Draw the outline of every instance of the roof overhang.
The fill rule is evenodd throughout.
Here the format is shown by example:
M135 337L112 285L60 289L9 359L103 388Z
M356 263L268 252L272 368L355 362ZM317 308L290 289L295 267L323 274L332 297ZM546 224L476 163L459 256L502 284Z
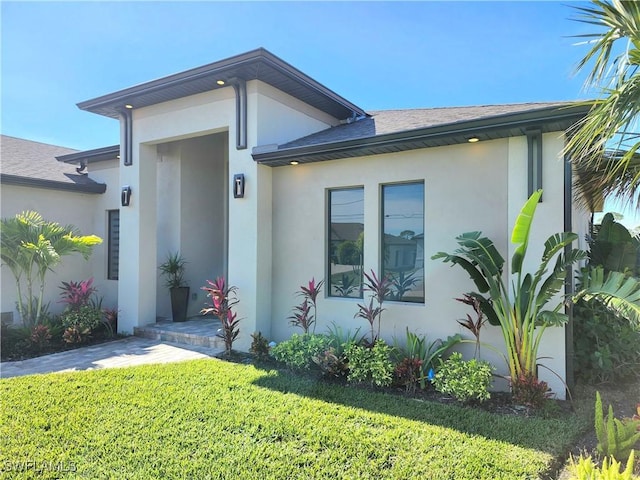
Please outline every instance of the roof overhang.
M135 86L76 104L81 109L117 119L128 104L135 109L152 105L229 86L235 77L246 81L260 80L340 120L366 114L363 110L263 48L255 50L206 65ZM219 85L217 81L222 81L225 85Z
M59 156L55 157L58 161L66 163L92 163L117 159L120 154L120 145L114 145L112 146L104 147L96 149L84 151Z
M481 141L525 135L529 129L539 129L544 133L558 131L565 131L587 114L591 107L588 102L579 105L536 109L524 112L500 115L472 120L438 125L430 127L350 140L277 150L252 154L253 158L258 163L274 167L288 165L293 161L300 163L308 163L346 158L398 152L417 149L467 143L471 136L476 137Z
M106 191L106 185L101 183L94 182L90 183L74 183L24 177L7 174L0 174L0 183L8 185L12 185L55 190L59 190L80 193L101 194Z

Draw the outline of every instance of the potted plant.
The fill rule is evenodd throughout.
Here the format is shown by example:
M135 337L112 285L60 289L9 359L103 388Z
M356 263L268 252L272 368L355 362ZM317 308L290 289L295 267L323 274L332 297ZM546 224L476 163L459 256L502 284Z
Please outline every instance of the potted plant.
M172 316L174 322L183 322L186 320L189 294L189 289L184 280L185 266L186 262L179 252L168 254L166 260L158 267L165 279L165 284L170 291L171 300Z

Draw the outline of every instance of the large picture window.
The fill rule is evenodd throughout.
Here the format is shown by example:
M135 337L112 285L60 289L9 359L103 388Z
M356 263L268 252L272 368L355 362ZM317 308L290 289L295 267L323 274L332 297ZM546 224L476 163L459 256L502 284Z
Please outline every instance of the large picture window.
M392 283L391 293L388 299L396 301L423 303L425 298L424 291L424 182L382 185L382 274L391 279Z
M117 280L119 271L119 210L108 210L108 241L107 278L111 280Z
M339 297L362 298L363 251L364 239L364 187L330 190L328 199L329 209L329 227L328 275L327 290L329 296Z

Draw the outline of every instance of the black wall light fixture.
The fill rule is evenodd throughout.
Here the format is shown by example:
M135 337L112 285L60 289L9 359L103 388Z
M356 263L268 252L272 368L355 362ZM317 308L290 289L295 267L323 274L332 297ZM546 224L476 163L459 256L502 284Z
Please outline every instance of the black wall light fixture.
M245 188L245 178L244 174L235 174L233 178L233 190L234 198L244 198Z
M121 192L121 204L123 207L128 206L130 205L131 191L131 190L130 186L123 186Z

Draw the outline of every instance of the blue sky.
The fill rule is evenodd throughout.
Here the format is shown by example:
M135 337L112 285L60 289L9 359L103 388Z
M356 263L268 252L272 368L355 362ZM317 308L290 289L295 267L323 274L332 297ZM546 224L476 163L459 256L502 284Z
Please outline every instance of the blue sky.
M1 129L4 134L80 149L89 149L119 143L119 129L117 121L79 110L76 103L127 87L212 62L262 46L366 110L562 100L571 100L589 97L582 89L584 75L574 76L574 67L587 49L570 36L591 31L590 27L572 20L577 2L230 2L1 2Z

